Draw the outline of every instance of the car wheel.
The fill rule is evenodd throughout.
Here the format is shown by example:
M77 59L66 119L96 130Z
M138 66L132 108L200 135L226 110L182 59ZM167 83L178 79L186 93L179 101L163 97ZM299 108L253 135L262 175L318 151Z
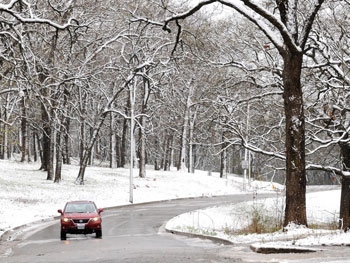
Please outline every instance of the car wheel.
M96 230L96 238L102 238L102 230Z
M66 232L62 231L61 232L61 240L66 240Z

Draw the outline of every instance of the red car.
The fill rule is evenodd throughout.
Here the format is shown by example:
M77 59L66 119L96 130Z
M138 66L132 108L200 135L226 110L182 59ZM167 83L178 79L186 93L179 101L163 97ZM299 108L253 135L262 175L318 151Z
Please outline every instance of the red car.
M61 214L61 240L66 240L66 234L90 234L95 233L97 238L102 238L102 223L101 212L103 212L103 209L98 209L93 201L72 201L66 203L63 212L60 208L57 212Z

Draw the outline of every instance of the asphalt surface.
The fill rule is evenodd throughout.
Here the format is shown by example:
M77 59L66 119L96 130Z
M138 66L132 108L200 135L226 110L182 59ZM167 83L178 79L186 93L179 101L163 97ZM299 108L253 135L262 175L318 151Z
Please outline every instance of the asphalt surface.
M221 205L243 201L252 200L253 195L234 195L217 197L175 200L106 209L103 213L103 239L96 239L94 235L67 235L67 241L60 241L59 220L48 221L23 227L4 235L0 244L0 262L107 262L144 263L211 262L311 262L350 262L350 261L340 261L350 259L350 248L336 247L331 250L326 248L314 253L293 254L289 253L264 255L253 252L248 245L226 245L197 238L174 235L165 231L164 226L167 221L178 214L210 206ZM339 250L334 257L335 248Z

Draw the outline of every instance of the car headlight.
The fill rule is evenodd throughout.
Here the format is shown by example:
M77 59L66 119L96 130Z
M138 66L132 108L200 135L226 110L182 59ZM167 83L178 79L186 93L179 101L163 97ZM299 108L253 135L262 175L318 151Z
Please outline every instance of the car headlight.
M66 222L66 223L70 221L70 219L65 217L65 219L64 217L62 221Z
M99 221L99 217L95 217L91 219L94 223L95 222Z

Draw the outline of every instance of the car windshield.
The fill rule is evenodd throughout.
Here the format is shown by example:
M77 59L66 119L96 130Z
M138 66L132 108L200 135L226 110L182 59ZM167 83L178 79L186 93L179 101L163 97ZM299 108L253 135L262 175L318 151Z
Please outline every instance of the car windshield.
M68 203L65 208L65 213L91 213L96 212L96 207L91 203Z

